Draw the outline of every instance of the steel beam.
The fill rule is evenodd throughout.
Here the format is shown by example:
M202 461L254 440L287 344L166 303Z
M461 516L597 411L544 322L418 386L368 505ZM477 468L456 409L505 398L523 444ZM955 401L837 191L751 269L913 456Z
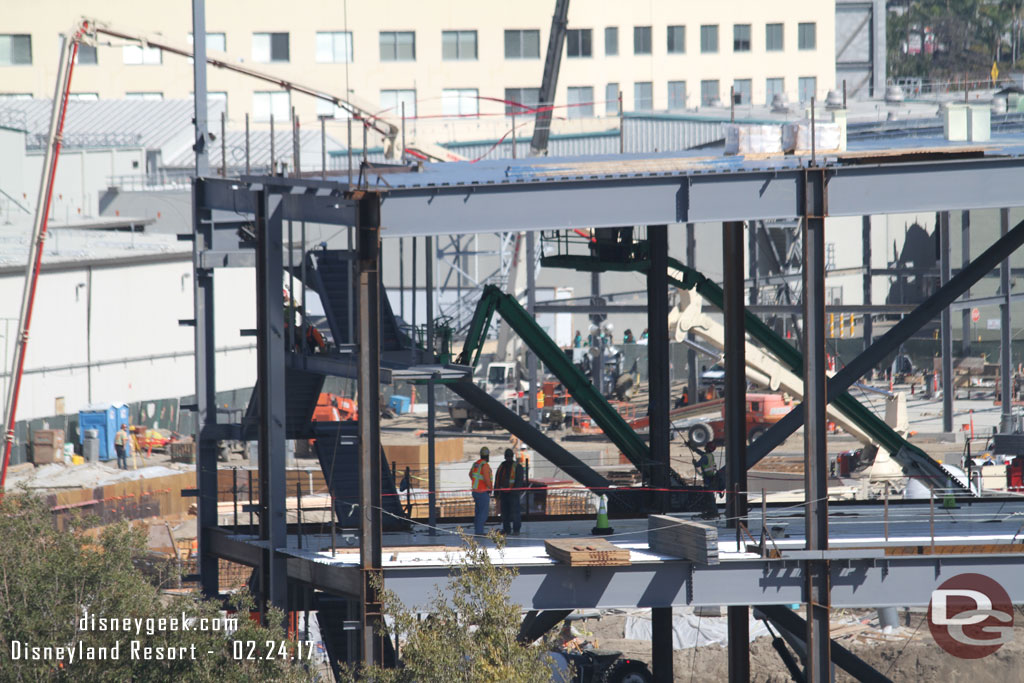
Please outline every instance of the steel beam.
M545 635L560 622L572 613L572 610L554 610L540 611L530 610L524 618L517 636L517 641L523 645L529 645Z
M828 214L828 175L824 169L809 169L806 173L804 201L803 241L804 365L804 400L805 412L804 447L806 548L811 551L828 549L828 471L826 395L825 266L825 218ZM805 571L807 616L806 642L807 646L806 675L811 683L831 680L829 621L830 601L829 566L827 561L809 560Z
M966 267L970 262L970 211L961 211L961 261L962 267ZM970 355L971 351L971 314L970 307L963 307L961 311L962 332L961 339L961 355L965 357ZM972 296L969 288L964 295L964 300L969 300Z
M206 35L205 0L192 0L193 69L194 128L195 132L193 148L195 160L195 169L196 179L209 175L209 166L207 146L208 136L208 120Z
M648 293L648 384L649 392L648 405L652 487L662 490L653 496L657 501L656 509L667 512L668 496L666 490L670 484L670 446L669 441L671 429L669 418L671 399L668 315L668 233L666 225L651 225L646 228L651 262L646 278Z
M364 664L370 665L382 663L383 643L377 628L381 620L380 603L373 577L379 576L382 563L382 510L381 489L379 377L380 359L380 304L379 300L380 278L380 201L377 193L366 193L359 201L357 232L358 266L358 328L359 350L358 406L359 416L359 490L361 530L360 541L361 600L363 611L361 638L361 656Z
M1005 300L1000 305L1001 320L1000 339L1001 412L1000 432L1004 434L1013 434L1013 391L1012 356L1011 300L1010 255L1008 254L1001 264L1000 275L1000 293ZM1001 208L1000 213L1000 235L1005 236L1009 227L1009 208Z
M1024 243L1024 220L1010 230L1005 237L1000 238L943 286L872 344L869 348L854 359L828 380L828 396L834 397L847 390L895 349L979 280ZM772 427L748 448L747 466L751 467L793 433L804 423L804 407L801 403Z
M287 580L285 558L278 550L287 546L285 458L286 389L285 380L285 326L282 284L283 263L282 258L283 237L280 201L265 187L257 193L257 211L255 225L257 232L257 355L259 403L259 447L260 537L264 544L260 589L262 606L270 605L287 610Z
M872 257L871 246L871 218L868 214L862 217L862 252L863 278L862 282L863 292L862 304L866 307L872 304L872 278L871 261ZM873 319L870 311L865 310L863 317L863 344L865 350L871 345L873 334Z
M731 222L723 225L723 276L725 383L725 447L727 462L727 474L726 509L729 527L736 530L736 540L741 538L741 527L746 525L747 502L746 433L746 417L745 330L743 272L744 265L743 222ZM749 609L744 606L728 607L728 668L730 681L745 681L750 679L749 645Z
M217 425L214 270L200 267L202 252L212 245L214 228L209 221L210 211L200 204L201 188L205 180L197 177L194 186L193 201L193 286L196 402L197 486L199 490L198 511L199 572L202 591L207 598L219 595L219 567L217 559L210 550L210 535L218 526L217 468L219 451L215 434Z
M437 516L436 496L437 492L436 477L436 385L432 378L427 384L428 418L428 520L430 534L434 536ZM433 361L436 354L434 343L434 304L435 294L434 265L435 257L433 237L427 236L425 240L424 251L425 255L427 335L428 357Z
M674 679L673 670L673 630L672 621L673 611L671 607L656 607L651 609L652 633L651 645L652 653L652 671L654 683L672 683Z
M713 566L678 561L639 563L626 567L572 567L554 564L522 564L510 587L510 600L526 609L645 608L676 606L752 606L803 603L806 599L805 560L751 559L723 561ZM976 555L914 555L835 561L829 567L833 608L927 607L933 591L949 578L967 572L981 573L1003 584L1014 604L1024 603L1024 582L1018 581L1024 556L1017 554L980 554ZM410 609L426 605L437 589L449 596L450 567L440 566L389 567L384 570L386 583ZM333 568L342 572L359 572L356 566Z
M535 294L536 280L535 276L536 264L535 241L537 236L533 231L526 234L526 277L527 311L531 318L535 318L536 308L536 298ZM527 348L528 400L530 422L536 427L540 427L540 416L537 407L538 377L538 364L536 354ZM548 125L550 122L550 112L548 112ZM538 134L535 130L535 142ZM544 142L546 147L546 134Z
M687 382L689 401L694 404L700 400L697 370L697 360L696 351L691 347L687 352L687 361L688 371ZM686 264L690 267L696 269L696 260L695 227L693 223L686 224ZM695 336L691 333L687 333L687 339L692 342L696 341Z
M940 314L940 335L942 374L943 408L943 431L948 433L953 431L953 404L952 337L951 312L948 307L944 307ZM950 238L949 211L943 211L938 214L940 261L940 284L944 286L949 282L951 274L950 269L951 245Z
M834 641L830 641L830 657L837 665L850 674L858 681L890 681L888 678L851 652ZM805 631L807 626L805 621L787 607L782 605L774 605L757 608L771 621L780 628L797 635Z
M681 159L676 170L665 168L630 172L624 165L613 178L599 162L587 159L522 161L518 166L479 163L472 178L437 166L424 173L398 176L382 208L390 236L606 227L626 225L749 220L791 219L800 214L799 201L803 158L773 162L770 169L729 168ZM830 216L850 216L943 210L953 205L964 209L999 208L1019 203L1019 187L1024 186L1024 161L1009 156L965 159L944 158L918 162L840 163L828 161L828 167L837 171L830 185Z

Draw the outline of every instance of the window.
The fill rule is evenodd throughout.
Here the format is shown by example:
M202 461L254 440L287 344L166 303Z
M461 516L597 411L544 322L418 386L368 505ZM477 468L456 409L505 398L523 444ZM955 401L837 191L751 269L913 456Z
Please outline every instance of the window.
M592 29L571 29L567 31L567 57L586 58L592 57Z
M401 90L380 90L380 105L383 112L396 116L401 116L402 112L402 106L404 103L404 112L406 118L412 118L416 116L416 91L413 89L405 89Z
M733 52L747 52L751 51L751 24L736 24L734 27L734 37Z
M771 105L775 95L784 93L784 78L766 78L766 104Z
M618 41L618 27L606 27L604 31L605 45L605 56L616 56L619 54Z
M380 61L415 61L415 32L408 31L406 32L380 32Z
M800 23L798 26L798 49L803 50L812 50L816 49L816 24L812 22L808 23Z
M520 115L531 114L533 109L539 106L540 88L505 88L505 95L506 104L505 111L506 115Z
M701 53L718 53L718 25L701 25Z
M466 60L471 61L477 59L477 31L442 31L442 59L447 60Z
M634 84L634 111L653 111L653 87L651 82L638 82Z
M27 34L0 34L0 66L23 65L32 65L32 59L31 36Z
M227 118L227 93L223 91L207 91L207 112L209 121L219 121L221 111ZM194 97L194 93L190 93L190 97Z
M252 58L254 62L263 63L273 63L286 62L290 60L289 33L253 33Z
M98 62L97 50L95 46L91 46L80 42L79 45L75 61L76 65L96 65Z
M681 54L685 53L685 26L669 26L667 30L667 52L670 54Z
M344 119L348 118L348 113L345 109L325 100L318 99L316 101L316 113L317 117L333 118Z
M508 59L532 59L539 58L539 54L540 34L539 30L506 30L504 34L505 50L505 57Z
M568 101L567 118L589 118L594 116L594 92L592 87L568 87Z
M811 98L815 96L816 92L816 77L801 77L798 81L799 100L802 102L809 102Z
M206 35L206 47L208 51L213 51L226 52L226 33L212 33L208 32ZM191 47L194 43L193 35L190 31L187 36L187 42Z
M351 63L353 59L353 52L352 33L347 31L337 31L333 32L316 32L316 53L315 58L317 63Z
M638 26L634 28L634 55L647 55L651 54L651 26Z
M686 85L685 81L670 81L668 84L668 108L671 112L685 109L686 105Z
M478 115L478 89L444 89L442 92L442 113L446 116L474 117ZM408 105L406 114L408 117Z
M701 83L701 106L716 106L719 102L719 80L703 80Z
M162 63L162 52L159 48L151 47L144 47L137 45L126 45L122 47L123 55L123 63L127 65L158 65Z
M86 92L84 93L73 93L69 94L69 100L84 101L99 101L98 93L90 92Z
M288 91L275 91L271 92L253 92L253 119L258 122L265 122L270 120L271 116L278 121L288 120L290 112L290 99Z
M31 93L0 93L0 100L25 100L32 99Z
M606 85L605 98L605 114L611 116L617 116L619 113L619 104L618 100L619 94L619 83L609 83Z
M159 101L163 100L163 93L159 92L127 92L125 95L125 99L152 101Z
M784 28L782 23L770 23L766 25L766 51L782 51L784 48Z
M739 105L747 105L751 104L752 99L752 83L751 79L735 79L733 86L733 92L734 104Z

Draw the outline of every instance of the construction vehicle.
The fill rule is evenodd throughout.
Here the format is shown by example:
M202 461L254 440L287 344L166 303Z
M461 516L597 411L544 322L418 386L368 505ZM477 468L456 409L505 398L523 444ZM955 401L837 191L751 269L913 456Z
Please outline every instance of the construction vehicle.
M767 431L770 426L783 418L796 404L788 394L768 393L746 393L746 431L748 442L753 442ZM695 448L711 450L721 445L724 441L724 404L721 409L721 419L699 420L688 425L686 432L687 441Z

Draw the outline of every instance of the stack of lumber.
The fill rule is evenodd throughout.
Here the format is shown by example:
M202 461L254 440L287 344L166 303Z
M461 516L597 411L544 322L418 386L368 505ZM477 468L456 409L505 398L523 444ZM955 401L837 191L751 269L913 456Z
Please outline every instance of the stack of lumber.
M548 555L557 561L572 566L590 567L597 566L627 566L631 565L629 550L617 547L604 539L551 539L545 540L545 548Z
M719 563L718 546L718 531L716 527L679 519L663 515L650 515L648 519L648 546L652 552L669 555L704 564L715 565Z

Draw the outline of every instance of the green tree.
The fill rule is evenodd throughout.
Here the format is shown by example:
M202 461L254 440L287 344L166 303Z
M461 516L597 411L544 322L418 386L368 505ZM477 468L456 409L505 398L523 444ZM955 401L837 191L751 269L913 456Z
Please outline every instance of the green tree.
M248 618L253 601L244 594L237 603L238 630L229 636L222 630L186 630L169 622L161 629L158 621L140 623L155 626L142 632L80 628L84 612L101 618L186 619L193 629L202 622L191 620L223 618L218 605L194 595L167 597L137 567L146 557L145 534L123 522L106 527L96 535L80 522L61 532L55 528L50 511L41 499L28 493L8 493L0 499L0 681L267 681L308 681L312 676L297 663L283 659L266 659L266 641L285 642L285 652L296 652L280 627L264 628ZM76 659L40 652L41 658L14 658L27 647L74 647ZM79 642L84 652L106 652L105 659L77 659ZM233 645L233 641L259 643L254 652ZM281 624L283 614L273 613L271 622ZM119 659L110 658L117 643ZM173 652L182 658L164 659Z
M361 677L381 683L408 683L428 681L444 681L464 683L533 683L551 680L550 656L545 646L524 646L517 641L522 609L510 601L509 593L516 569L492 562L487 549L468 537L463 537L465 551L452 565L447 598L439 588L423 605L407 606L392 592L383 587L381 594L382 611L392 618L391 629L402 643L399 669L374 668L360 670ZM503 551L502 537L496 534L492 536L499 552Z

